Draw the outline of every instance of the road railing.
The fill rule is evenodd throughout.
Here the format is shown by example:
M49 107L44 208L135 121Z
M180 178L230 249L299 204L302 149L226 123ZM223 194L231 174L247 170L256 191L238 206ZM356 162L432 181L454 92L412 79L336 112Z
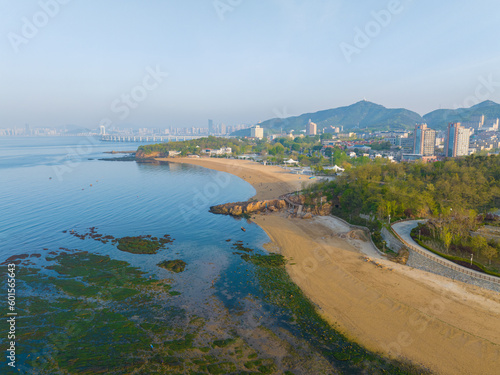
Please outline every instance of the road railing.
M409 249L435 262L448 268L479 279L489 281L500 285L500 278L493 276L481 273L467 268L454 263L435 254L429 251L415 246L410 244L401 237L393 227L394 224L405 221L411 221L409 220L402 220L391 224L392 231L403 244Z

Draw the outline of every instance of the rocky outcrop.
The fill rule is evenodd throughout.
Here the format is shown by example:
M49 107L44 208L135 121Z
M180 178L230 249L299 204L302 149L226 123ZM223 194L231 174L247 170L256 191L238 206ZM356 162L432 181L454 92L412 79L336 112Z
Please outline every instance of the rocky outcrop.
M264 211L266 210L273 211L277 211L283 209L287 207L285 200L275 199L276 200L254 201L229 203L210 207L210 212L217 214L222 214L236 216L243 216Z
M162 152L151 152L146 154L143 150L138 150L135 155L136 159L148 159L161 158L168 157L168 153L166 154Z
M296 217L302 217L306 219L309 218L309 213L313 216L327 216L331 214L332 208L332 204L328 201L327 197L306 198L304 195L297 195L293 193L283 196L286 200L294 206L294 210L293 215Z

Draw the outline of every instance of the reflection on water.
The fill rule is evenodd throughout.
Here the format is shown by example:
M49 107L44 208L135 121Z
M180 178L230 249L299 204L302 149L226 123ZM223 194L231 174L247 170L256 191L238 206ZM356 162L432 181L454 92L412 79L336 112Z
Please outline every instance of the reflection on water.
M124 261L144 272L143 280L136 285L118 286L114 275L104 278L82 280L83 274L71 281L32 276L27 270L17 298L25 303L25 329L34 329L33 308L43 303L27 292L36 284L43 292L43 299L64 292L59 306L47 305L40 312L46 320L46 327L63 330L68 342L64 353L78 353L77 340L95 340L100 345L119 345L105 340L148 334L151 342L124 342L123 350L137 351L136 344L143 349L135 364L151 371L200 371L204 373L229 373L243 370L264 373L336 373L335 368L341 368L344 373L359 373L361 368L368 368L370 373L380 373L382 368L395 370L390 364L349 343L318 320L312 307L290 281L283 270L262 269L244 261L235 251L234 242L239 241L256 252L264 253L262 246L269 238L256 224L245 223L246 232L241 231L241 222L229 217L209 213L210 206L231 201L242 201L254 195L255 191L249 184L234 176L190 165L100 161L105 150L129 150L133 145L101 143L69 138L0 139L0 162L2 210L0 217L1 258L5 259L16 254L43 254L26 260L21 268L36 267L43 276L48 259L56 263L60 248L77 249L118 261ZM74 230L84 234L91 227L97 227L98 232L116 237L147 235L160 237L168 233L175 241L153 255L132 254L120 251L111 243L103 243L88 239L82 240L63 232ZM139 293L138 286L147 281L168 280L168 286L157 294ZM180 259L187 263L186 271L176 274L156 266L160 261ZM71 321L78 315L79 336L58 325L67 312L72 312ZM21 357L28 364L27 350L40 351L53 331L29 343ZM57 355L61 369L73 369L77 362ZM94 317L96 310L109 325L91 325L87 313ZM99 328L109 330L109 336L92 337L92 331ZM168 322L163 318L175 310L176 318ZM119 292L109 294L111 279ZM181 339L185 341L166 345L161 342ZM120 322L115 331L109 329L113 321ZM122 301L113 308L110 300ZM151 345L154 352L146 351L145 346ZM143 319L136 310L141 305ZM79 300L72 308L71 298ZM130 331L122 332L123 326L130 327ZM96 369L84 367L89 374ZM89 263L89 269L99 270Z

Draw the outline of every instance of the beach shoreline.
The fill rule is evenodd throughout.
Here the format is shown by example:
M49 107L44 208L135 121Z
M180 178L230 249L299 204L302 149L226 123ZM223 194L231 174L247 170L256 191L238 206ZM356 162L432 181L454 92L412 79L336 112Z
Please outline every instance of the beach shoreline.
M270 250L278 251L290 261L286 268L291 278L312 302L317 305L322 316L335 328L354 341L375 352L421 365L438 374L496 374L500 364L500 296L494 292L394 263L376 256L370 250L371 242L350 236L351 228L332 217L316 217L310 220L289 217L287 213L253 215L252 220L266 232L271 240ZM306 176L293 175L278 167L265 166L257 163L231 159L185 158L158 160L192 164L233 174L252 184L257 193L253 198L259 200L276 198L285 193L300 190Z
M222 172L226 172L241 178L252 185L256 189L256 194L250 199L261 200L265 200L278 198L281 195L291 192L301 190L303 186L309 184L308 176L293 174L277 166L265 166L259 163L247 160L243 160L219 158L185 158L156 158L155 160L162 162L191 164Z

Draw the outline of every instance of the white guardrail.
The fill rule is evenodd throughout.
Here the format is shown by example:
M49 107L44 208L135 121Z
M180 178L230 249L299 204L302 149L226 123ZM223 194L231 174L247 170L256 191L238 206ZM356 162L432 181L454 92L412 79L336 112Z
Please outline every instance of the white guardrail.
M423 256L431 260L448 268L476 278L488 281L495 283L500 284L500 278L493 276L488 275L469 269L454 263L430 252L416 247L406 242L392 227L392 225L406 220L402 220L391 224L392 231L396 236L405 246Z

